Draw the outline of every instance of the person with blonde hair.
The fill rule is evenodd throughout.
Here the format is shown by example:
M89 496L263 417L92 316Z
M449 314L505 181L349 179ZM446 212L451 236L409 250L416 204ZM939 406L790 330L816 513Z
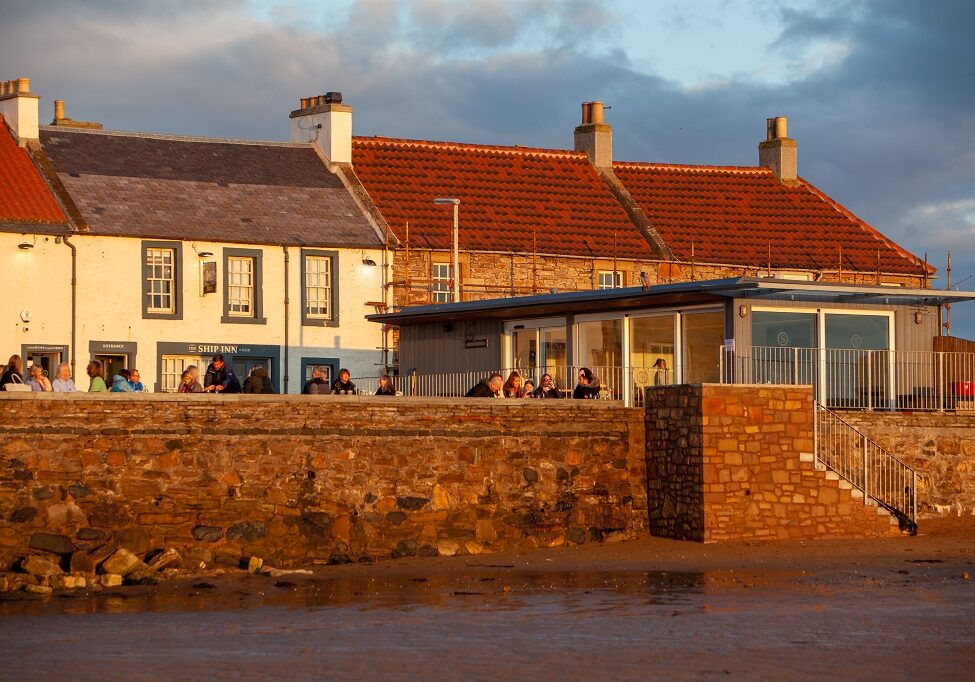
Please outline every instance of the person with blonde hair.
M502 390L503 396L506 398L519 398L524 397L524 393L522 389L522 376L516 371L512 371L503 385Z

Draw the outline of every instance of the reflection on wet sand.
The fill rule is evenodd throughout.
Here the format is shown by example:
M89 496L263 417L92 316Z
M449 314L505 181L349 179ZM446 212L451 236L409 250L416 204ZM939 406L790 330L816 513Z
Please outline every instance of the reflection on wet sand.
M687 600L688 595L702 593L708 583L703 572L582 572L507 574L466 576L307 578L303 576L287 579L252 576L231 581L201 579L194 582L163 586L159 589L120 588L101 592L64 592L49 600L19 598L0 602L0 615L54 613L71 614L124 613L167 611L204 611L269 607L302 608L323 608L356 605L359 610L406 609L419 606L448 609L520 609L530 600L545 595L558 597L564 609L591 608L593 592L627 597L627 603L648 605L677 603Z

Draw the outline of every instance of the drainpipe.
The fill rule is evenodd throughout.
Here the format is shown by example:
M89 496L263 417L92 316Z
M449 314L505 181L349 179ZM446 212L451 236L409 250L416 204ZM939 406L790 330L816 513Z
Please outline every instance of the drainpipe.
M289 267L290 259L288 246L283 245L284 263L284 324L283 381L283 393L287 395L289 384L289 305L290 301L289 296Z
M68 235L62 235L62 242L71 249L71 351L70 366L71 364L72 377L76 377L76 356L77 350L76 331L77 271L77 251L76 246L70 243Z

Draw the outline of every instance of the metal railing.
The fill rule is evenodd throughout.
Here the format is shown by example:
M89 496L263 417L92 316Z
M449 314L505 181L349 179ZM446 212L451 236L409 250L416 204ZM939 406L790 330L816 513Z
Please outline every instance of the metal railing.
M754 346L733 348L723 347L720 353L720 374L722 383L739 384L763 384L814 385L816 399L832 408L915 410L975 409L975 353L771 347Z
M578 374L581 366L570 365L550 366L527 368L503 368L472 371L437 373L419 373L414 371L391 377L397 393L406 396L437 397L462 397L479 382L488 378L494 372L499 372L506 380L512 372L518 372L523 382L530 379L538 389L542 375L549 373L553 378L560 398L571 399L578 380ZM644 393L647 387L674 384L674 371L664 368L648 367L588 366L598 382L598 399L621 401L629 406L640 407L644 405ZM378 387L379 377L352 377L359 394L374 394Z
M865 504L874 501L895 515L906 529L916 533L917 515L917 472L844 420L836 413L816 402L815 441L815 458L817 463L837 474L863 493Z

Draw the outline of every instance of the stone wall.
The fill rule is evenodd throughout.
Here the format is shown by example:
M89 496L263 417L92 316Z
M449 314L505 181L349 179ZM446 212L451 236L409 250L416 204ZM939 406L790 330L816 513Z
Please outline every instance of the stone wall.
M737 386L704 384L648 389L646 402L648 499L650 532L658 536L707 542L731 540L766 540L795 538L858 537L897 534L900 530L891 516L854 498L853 491L813 465L813 401L811 388L786 386Z
M904 462L919 472L917 499L919 518L975 514L975 412L850 412L839 413L842 418Z
M461 300L475 300L547 293L554 289L563 292L596 289L598 284L598 271L615 271L622 273L622 286L640 286L640 272L646 272L650 285L676 282L747 276L766 276L767 268L764 264L734 265L613 259L611 254L599 254L591 258L545 255L534 256L529 253L461 252L459 256L461 275ZM451 252L411 248L408 260L405 248L395 250L393 265L393 305L398 306L426 304L431 302L432 263L451 263ZM842 282L876 284L876 273L842 272ZM916 276L885 276L882 281L899 283L911 286L923 286L923 280ZM822 282L839 280L837 273L818 273Z
M237 396L0 394L0 570L27 553L28 545L57 536L58 548L100 553L122 544L137 553L171 546L195 560L233 564L250 555L284 566L396 556L465 553L589 542L611 534L632 535L646 528L645 468L642 412L601 402L467 400L318 396Z

